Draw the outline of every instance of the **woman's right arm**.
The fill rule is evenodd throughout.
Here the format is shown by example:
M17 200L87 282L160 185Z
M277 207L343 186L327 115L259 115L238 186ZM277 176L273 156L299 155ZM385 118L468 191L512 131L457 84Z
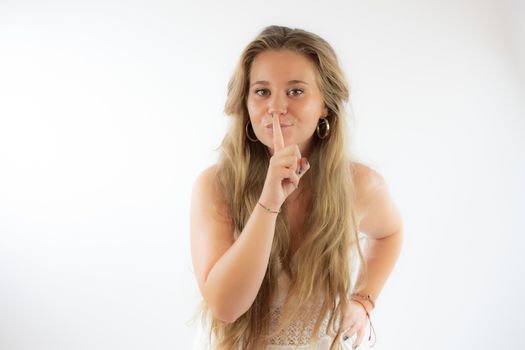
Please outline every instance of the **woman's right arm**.
M234 230L221 194L214 183L216 179L214 165L202 172L195 182L192 193L190 228L191 236L191 248L193 265L200 291L213 313L215 317L227 322L233 322L250 308L256 297L266 273L274 234L277 214L268 212L259 205L255 207L241 234L235 242L233 235Z
M216 185L216 167L210 167L198 177L193 187L190 224L192 260L200 291L213 313L215 317L227 322L233 322L250 308L258 293L267 269L275 228L277 214L269 212L260 205L256 205L237 240L234 240L234 228L229 216L222 193ZM278 115L273 117L274 136L273 134L274 153L270 160L265 182L260 197L260 202L276 212L285 200L298 186L300 179L309 168L306 159L302 159L298 145L294 144L285 147ZM295 173L299 167L301 172Z

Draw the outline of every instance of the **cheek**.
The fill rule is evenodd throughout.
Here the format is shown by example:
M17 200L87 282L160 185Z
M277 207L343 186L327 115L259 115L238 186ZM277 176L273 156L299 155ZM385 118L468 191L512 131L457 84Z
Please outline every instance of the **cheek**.
M248 99L246 103L247 109L250 116L256 119L261 118L264 113L264 107L262 103L258 103L258 102L252 99Z
M322 105L319 101L319 99L311 99L307 101L306 102L303 106L304 111L310 113L318 115L322 109Z
M256 103L252 100L254 99L248 98L246 104L248 110L250 114L252 114L256 112L257 108L256 107Z

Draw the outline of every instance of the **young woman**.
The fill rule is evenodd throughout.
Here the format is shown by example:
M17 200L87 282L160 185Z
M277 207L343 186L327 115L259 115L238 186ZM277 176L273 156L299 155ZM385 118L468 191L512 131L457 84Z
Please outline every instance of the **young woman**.
M376 300L399 255L402 241L402 220L382 176L371 168L354 160L348 150L344 106L349 98L348 86L331 45L318 36L305 30L269 25L245 49L229 83L225 112L231 119L231 125L221 145L221 155L218 163L204 170L194 183L191 207L191 247L193 267L203 300L202 317L208 332L202 348L223 349L350 349L348 338L354 337L353 349L362 342L368 325ZM360 248L359 232L366 236L366 248ZM361 263L356 279L352 281L358 256Z

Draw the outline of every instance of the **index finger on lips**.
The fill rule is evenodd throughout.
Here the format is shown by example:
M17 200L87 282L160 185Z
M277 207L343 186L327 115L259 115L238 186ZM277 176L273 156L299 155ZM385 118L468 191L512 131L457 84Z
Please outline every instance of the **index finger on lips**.
M274 149L274 153L284 148L284 141L281 128L280 127L280 122L279 118L277 114L272 113L273 125L273 137Z

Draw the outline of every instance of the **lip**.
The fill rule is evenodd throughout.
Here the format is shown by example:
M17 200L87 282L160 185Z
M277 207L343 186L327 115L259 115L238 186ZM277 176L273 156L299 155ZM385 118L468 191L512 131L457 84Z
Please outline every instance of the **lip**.
M283 128L291 126L293 126L293 124L280 124L280 127ZM271 129L273 129L273 124L270 124L266 125L266 128Z

